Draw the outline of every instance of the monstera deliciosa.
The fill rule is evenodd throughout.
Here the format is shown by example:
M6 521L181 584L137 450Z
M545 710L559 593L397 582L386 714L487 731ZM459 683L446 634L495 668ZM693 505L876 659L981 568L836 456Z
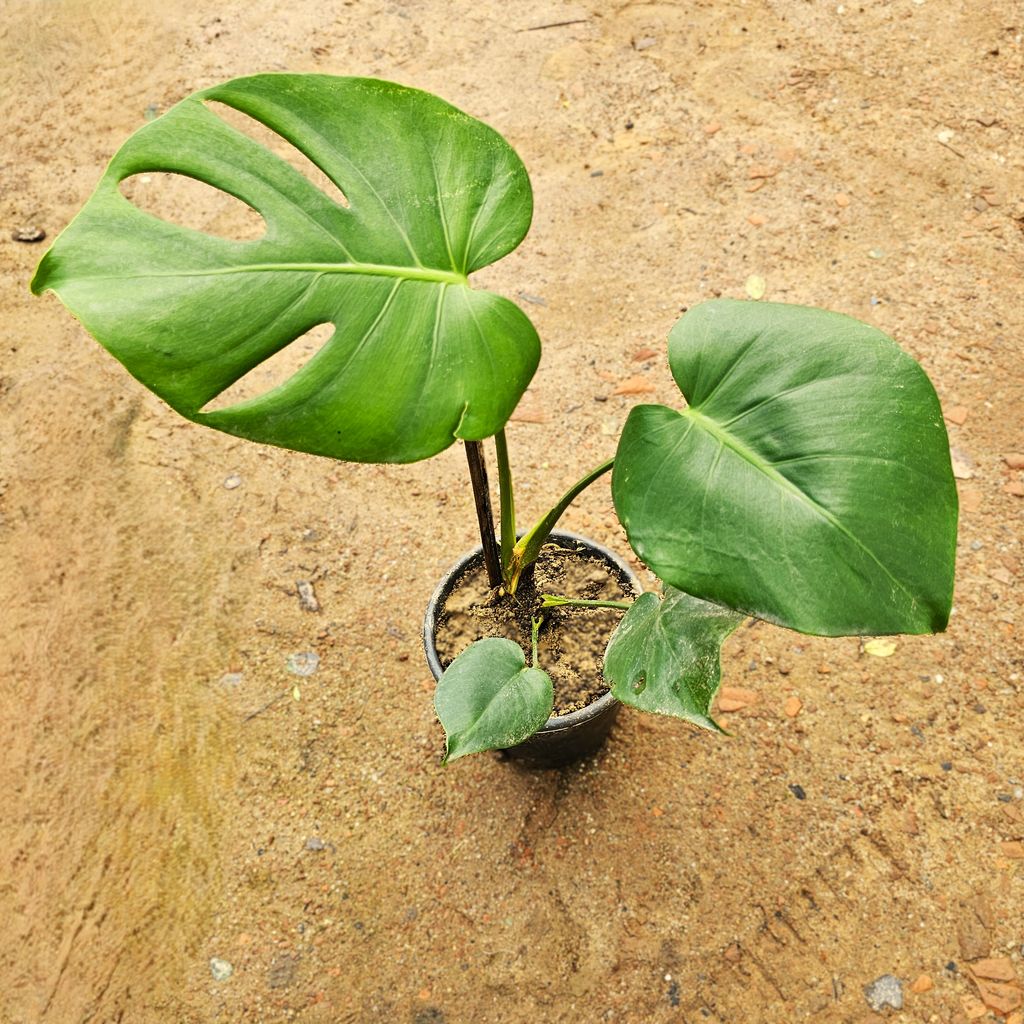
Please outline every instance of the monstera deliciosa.
M132 374L191 420L261 442L352 461L401 462L427 458L462 438L466 443L493 601L520 602L520 586L563 512L581 491L614 467L611 495L631 546L664 585L631 603L534 594L530 607L533 658L509 639L481 638L456 657L440 680L434 705L447 734L446 758L518 743L544 725L553 706L553 679L538 663L538 637L552 608L611 605L625 612L605 651L604 673L614 695L624 703L714 729L711 707L720 684L720 646L747 614L819 636L933 632L945 628L951 606L958 506L938 397L920 366L877 329L824 310L759 302L711 301L691 309L670 332L668 357L681 397L676 407L641 405L630 412L615 457L586 472L530 530L518 534L505 425L539 362L539 340L527 317L509 300L469 286L469 275L512 251L526 234L533 210L529 180L517 155L496 132L432 95L378 80L278 73L239 79L196 93L135 133L117 153L89 201L42 260L31 287L51 289ZM120 191L126 178L164 171L199 180L250 205L266 222L263 237L234 242L163 220L137 207ZM335 332L305 367L264 395L213 409L211 402L310 329L332 323ZM219 116L212 103L259 122L312 161L343 194L337 202L293 166ZM498 468L502 547L496 545L480 441L493 435Z
M501 429L536 370L540 342L526 315L505 298L468 287L467 276L514 250L528 230L533 206L528 176L516 153L495 131L430 94L374 79L275 74L239 79L192 95L135 133L117 153L89 201L43 260L32 284L34 292L52 289L100 342L137 378L187 418L253 440L351 461L406 462L432 456L458 439L483 439ZM261 240L238 243L166 222L134 206L118 189L129 176L161 170L203 181L249 204L268 225ZM217 395L312 327L331 322L336 331L314 358L290 379L265 395L216 411L203 410ZM336 202L279 156L228 124L207 105L214 100L255 119L296 147L339 187L349 206Z

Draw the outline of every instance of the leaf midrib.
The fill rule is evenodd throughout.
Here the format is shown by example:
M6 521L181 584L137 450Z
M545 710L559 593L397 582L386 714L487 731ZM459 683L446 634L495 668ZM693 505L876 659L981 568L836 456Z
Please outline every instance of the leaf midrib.
M455 272L429 268L362 263L299 263L286 262L237 265L232 265L196 270L150 271L132 274L120 273L116 275L81 277L92 281L161 278L201 277L231 274L276 272L298 272L324 274L335 273L387 277L430 282L447 285L468 285L468 276Z
M697 408L691 406L681 411L681 415L697 424L723 446L728 448L778 485L815 513L823 518L857 548L870 558L901 591L906 594L912 605L916 604L916 600L905 584L899 580L869 547L846 527L829 509L822 505L790 480L759 454L711 418L699 412Z

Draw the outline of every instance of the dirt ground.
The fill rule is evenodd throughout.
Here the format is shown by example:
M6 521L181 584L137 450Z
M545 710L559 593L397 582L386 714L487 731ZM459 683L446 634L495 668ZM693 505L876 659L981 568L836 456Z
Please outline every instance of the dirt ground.
M1022 476L1006 458L1023 452L1024 14L1016 0L681 0L673 3L234 0L6 0L0 18L0 608L0 1018L4 1023L300 1021L304 1024L592 1022L1015 1021L1024 975L1024 682L1021 677ZM724 650L728 739L625 710L601 754L569 770L530 773L482 755L444 768L418 626L438 575L475 540L462 450L408 467L349 466L247 444L179 420L88 338L52 295L31 299L27 282L46 245L11 240L22 226L57 234L87 197L109 156L145 116L223 78L274 68L380 76L433 91L502 131L522 155L536 188L535 224L520 250L478 278L524 305L545 341L541 369L508 430L523 517L531 521L572 481L610 455L631 403L676 400L663 342L680 309L713 295L764 297L830 307L879 325L920 359L938 387L955 453L962 501L956 607L946 635L898 640L890 657L871 655L857 639L812 640L761 623L739 629ZM604 480L570 510L564 525L626 553ZM873 1011L864 989L885 974L902 981L903 1010ZM312 581L321 611L302 609L295 581Z

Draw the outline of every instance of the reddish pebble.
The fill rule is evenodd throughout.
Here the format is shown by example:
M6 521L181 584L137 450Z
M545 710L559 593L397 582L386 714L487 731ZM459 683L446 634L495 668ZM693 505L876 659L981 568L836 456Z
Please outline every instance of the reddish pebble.
M835 202L837 206L844 209L849 207L851 201L849 196L844 193L837 193L834 198Z
M629 395L649 393L654 392L657 388L643 377L635 376L622 381L613 391L613 395Z
M969 411L967 407L963 406L954 406L944 413L945 419L955 425L963 425L968 417Z

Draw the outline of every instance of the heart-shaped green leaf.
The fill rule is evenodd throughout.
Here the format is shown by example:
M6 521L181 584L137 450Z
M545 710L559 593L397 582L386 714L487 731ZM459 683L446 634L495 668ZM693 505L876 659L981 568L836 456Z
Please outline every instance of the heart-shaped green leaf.
M501 429L531 379L539 358L539 340L527 317L507 299L468 287L467 276L515 249L528 229L533 207L529 181L518 156L496 132L429 94L383 81L315 75L275 74L238 79L195 94L136 132L118 151L90 200L45 256L31 285L36 294L50 288L131 373L187 418L256 441L347 460L407 462L430 456L459 439L481 439ZM171 224L140 210L118 191L121 180L144 172L171 172L198 179L244 201L261 214L268 227L262 239L240 243ZM202 411L213 398L310 328L332 322L335 334L301 371L265 395L216 411ZM215 100L257 120L297 147L341 189L349 207L334 201L288 163L222 120L205 102Z
M691 594L810 634L855 635L935 632L946 627L951 604L958 504L945 429L935 391L919 365L882 332L843 315L799 306L720 300L692 308L670 333L669 358L674 378L690 404L683 412L651 405L633 408L620 439L612 485L615 505L634 550L664 581Z
M545 724L553 708L553 688L551 678L542 670L527 667L522 648L508 639L487 638L475 642L454 660L439 680L435 696L435 710L446 734L446 762L474 752L511 747L525 740Z
M608 645L604 665L605 678L610 682L613 695L622 702L646 711L679 717L706 728L718 730L718 726L710 716L710 707L720 684L720 650L723 642L742 621L743 616L728 609L695 598L671 587L666 587L664 598L648 592L640 596L620 621Z

